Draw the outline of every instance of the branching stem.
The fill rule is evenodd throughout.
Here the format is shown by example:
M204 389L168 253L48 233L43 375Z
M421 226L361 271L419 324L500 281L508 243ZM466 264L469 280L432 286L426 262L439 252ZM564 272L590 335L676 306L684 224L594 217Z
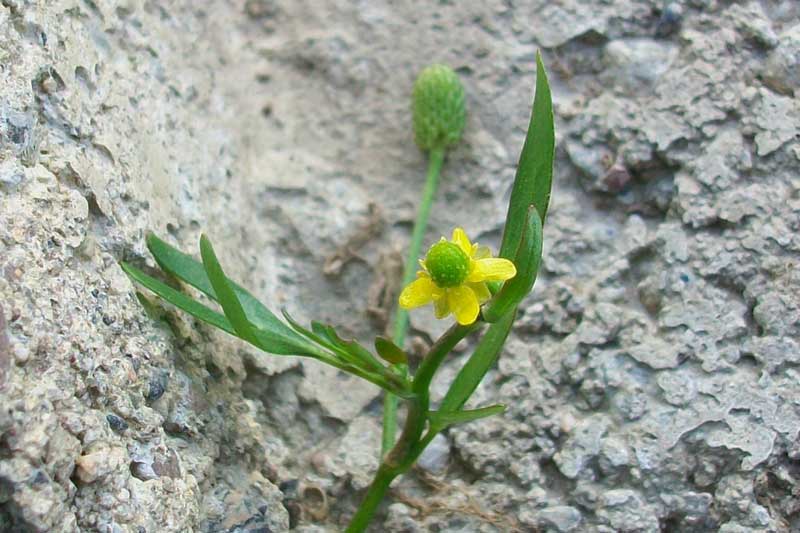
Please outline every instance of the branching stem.
M468 326L454 325L431 347L415 376L412 388L414 396L408 400L408 412L402 433L393 448L385 455L376 475L348 528L346 533L358 533L364 530L371 520L392 480L409 469L421 452L434 436L430 432L421 438L425 429L429 404L429 388L436 371L458 342L480 326L477 322Z

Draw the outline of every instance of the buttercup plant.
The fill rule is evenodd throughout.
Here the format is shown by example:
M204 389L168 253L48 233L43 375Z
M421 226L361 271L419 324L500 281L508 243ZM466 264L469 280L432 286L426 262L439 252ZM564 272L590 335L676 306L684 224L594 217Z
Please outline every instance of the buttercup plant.
M412 98L412 112L414 139L419 148L429 153L429 165L426 181L412 233L403 275L403 286L410 284L415 278L417 263L446 152L460 141L466 120L466 111L464 90L455 72L445 65L431 65L420 72L414 84ZM397 427L397 417L398 397L387 392L384 399L383 430L381 448L381 458L394 445ZM403 347L408 327L407 307L401 306L395 312L393 327L393 341L398 348ZM395 368L404 375L407 371L405 364L399 363Z
M424 70L414 87L414 119L416 140L420 147L430 151L431 166L423 202L412 237L412 268L398 302L402 310L433 303L437 318L455 317L455 323L431 347L414 372L407 371L408 358L397 342L398 330L404 337L408 318L396 321L395 342L378 336L374 353L354 340L344 340L333 327L314 321L306 328L284 312L282 321L247 291L226 276L207 236L200 237L200 262L150 233L146 244L162 271L198 290L220 306L221 313L126 262L122 268L136 282L191 315L238 338L269 354L311 357L369 381L405 403L407 410L401 434L382 457L377 473L346 531L352 533L364 531L373 517L391 482L410 468L433 438L449 426L503 413L505 406L497 405L465 410L464 406L499 355L513 323L518 305L533 287L541 259L543 226L550 196L554 150L554 132L551 96L541 56L537 54L537 82L532 114L514 182L498 257L493 258L487 248L471 243L462 229L455 228L450 241L444 239L432 245L416 270L417 257L430 205L444 154L444 149L459 140L464 123L463 90L451 69L437 66ZM479 329L484 332L437 407L431 405L429 388L440 366L458 342Z

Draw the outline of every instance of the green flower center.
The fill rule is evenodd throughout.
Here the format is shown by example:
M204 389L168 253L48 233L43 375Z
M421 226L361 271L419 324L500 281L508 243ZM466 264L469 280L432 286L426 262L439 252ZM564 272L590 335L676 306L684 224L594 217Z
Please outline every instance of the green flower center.
M465 281L469 273L469 257L462 251L460 247L453 243L445 241L441 241L433 245L428 252L425 261L427 269L434 283L441 288L450 288L459 286Z

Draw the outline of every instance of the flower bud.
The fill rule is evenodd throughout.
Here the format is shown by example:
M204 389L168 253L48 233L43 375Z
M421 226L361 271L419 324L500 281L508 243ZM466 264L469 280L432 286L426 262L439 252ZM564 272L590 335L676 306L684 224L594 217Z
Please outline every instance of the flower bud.
M414 84L412 99L413 123L416 143L422 150L443 149L456 144L460 140L465 122L466 113L463 88L456 73L445 65L431 65L423 70L418 76Z

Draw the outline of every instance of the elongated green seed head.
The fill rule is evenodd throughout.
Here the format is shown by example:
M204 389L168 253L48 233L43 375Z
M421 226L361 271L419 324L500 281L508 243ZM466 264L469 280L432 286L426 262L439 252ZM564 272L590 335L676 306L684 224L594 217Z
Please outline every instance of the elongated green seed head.
M465 122L466 115L464 91L457 75L452 69L443 65L431 65L423 70L416 79L413 90L412 100L413 122L416 143L422 150L430 150L436 148L446 148L457 144L461 137Z

